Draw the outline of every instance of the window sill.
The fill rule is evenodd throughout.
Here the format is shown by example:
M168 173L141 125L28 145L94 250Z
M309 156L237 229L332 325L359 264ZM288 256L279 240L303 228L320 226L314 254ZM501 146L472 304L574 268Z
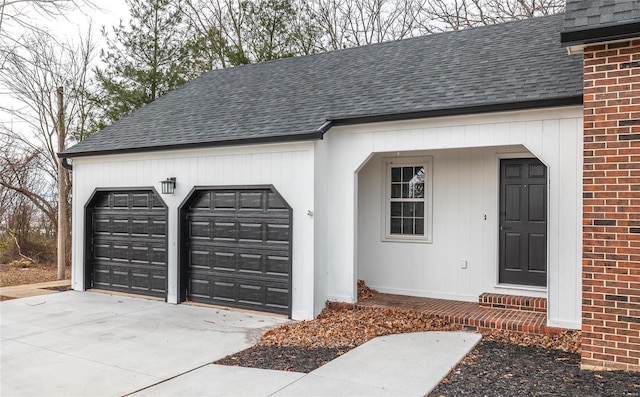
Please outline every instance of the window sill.
M432 243L432 239L425 237L404 237L396 236L384 236L381 241L384 242L407 243L415 243L430 244Z

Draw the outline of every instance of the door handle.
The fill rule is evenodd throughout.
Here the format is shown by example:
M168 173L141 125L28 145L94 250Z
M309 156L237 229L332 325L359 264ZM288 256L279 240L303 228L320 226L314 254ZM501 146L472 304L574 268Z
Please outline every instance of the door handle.
M501 227L500 225L500 230L503 231L503 230L507 230L511 229L511 227L502 225Z

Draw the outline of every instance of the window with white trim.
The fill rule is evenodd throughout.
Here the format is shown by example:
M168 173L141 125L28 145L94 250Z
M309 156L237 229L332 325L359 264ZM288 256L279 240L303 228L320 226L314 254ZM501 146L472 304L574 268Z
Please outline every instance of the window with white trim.
M432 157L422 157L420 158L402 158L390 159L386 161L385 230L385 240L403 240L427 242L431 242L431 213Z

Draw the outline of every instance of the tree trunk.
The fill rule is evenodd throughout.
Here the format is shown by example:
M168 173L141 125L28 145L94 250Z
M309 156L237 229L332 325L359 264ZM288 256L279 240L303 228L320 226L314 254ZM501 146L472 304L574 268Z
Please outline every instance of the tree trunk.
M69 222L68 217L69 211L67 197L67 186L68 180L66 176L66 170L62 164L62 158L57 158L58 182L58 216L57 223L58 227L57 236L57 277L60 281L65 278L66 253L67 244L69 233ZM58 153L63 151L65 147L65 140L66 136L64 118L64 106L63 95L64 91L63 87L58 87L57 91L58 107Z

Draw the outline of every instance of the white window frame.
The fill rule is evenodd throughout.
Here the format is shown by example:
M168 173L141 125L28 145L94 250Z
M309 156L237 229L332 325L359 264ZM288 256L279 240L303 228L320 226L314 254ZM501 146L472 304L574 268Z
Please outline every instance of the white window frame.
M399 242L432 243L433 207L433 156L422 156L420 157L403 157L385 158L383 162L383 202L382 227L382 241ZM390 234L391 222L391 171L392 167L404 167L406 166L421 166L425 168L424 197L424 214L425 218L424 223L424 235L410 235Z

